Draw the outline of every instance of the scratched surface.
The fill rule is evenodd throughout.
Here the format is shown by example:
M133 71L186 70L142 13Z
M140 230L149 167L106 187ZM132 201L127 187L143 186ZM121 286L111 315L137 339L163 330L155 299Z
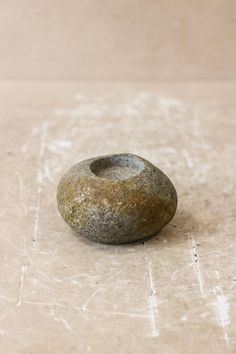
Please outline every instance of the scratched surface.
M235 96L236 84L232 83L132 83L107 84L66 82L45 83L1 82L0 87L0 153L1 159L0 182L0 216L1 222L0 243L0 352L13 354L70 353L176 353L236 353L236 264L235 249L236 205L235 201L236 179L236 105ZM81 238L71 231L58 215L55 199L56 185L63 172L71 165L87 157L118 152L131 152L141 155L161 168L174 181L179 197L178 214L165 229L151 241L123 246L109 246L92 243Z

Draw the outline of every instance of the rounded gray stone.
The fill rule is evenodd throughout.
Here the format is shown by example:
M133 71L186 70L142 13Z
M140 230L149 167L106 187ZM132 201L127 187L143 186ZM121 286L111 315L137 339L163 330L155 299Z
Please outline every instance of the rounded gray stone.
M94 241L111 244L119 244L137 241L153 236L163 228L173 217L176 211L177 205L177 196L175 188L169 179L162 171L146 160L136 155L130 154L116 154L92 158L81 162L75 165L67 171L58 184L57 193L57 198L58 208L63 218L68 225L82 236Z

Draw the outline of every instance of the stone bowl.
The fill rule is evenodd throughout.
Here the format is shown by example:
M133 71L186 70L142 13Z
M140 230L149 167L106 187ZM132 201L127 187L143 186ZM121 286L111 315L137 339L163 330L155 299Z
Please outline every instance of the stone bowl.
M90 240L108 244L120 244L132 242L145 239L155 235L172 219L176 211L177 205L177 196L175 188L167 176L159 169L145 159L133 154L116 154L92 158L81 162L75 165L67 171L58 184L57 193L57 200L59 212L64 220L72 229Z

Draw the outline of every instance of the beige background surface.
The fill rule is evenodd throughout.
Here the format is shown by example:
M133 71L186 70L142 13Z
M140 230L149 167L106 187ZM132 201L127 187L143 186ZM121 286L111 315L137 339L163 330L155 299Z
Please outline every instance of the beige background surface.
M235 187L236 161L235 84L209 83L155 83L126 84L76 83L5 83L0 84L1 103L0 108L0 157L2 165L0 183L0 215L1 221L0 246L0 352L15 354L129 353L208 354L236 353L236 286L235 227L236 218ZM62 220L57 210L55 196L57 183L63 172L74 163L90 156L125 151L136 153L148 159L164 171L174 181L179 197L179 205L176 217L158 236L149 242L119 246L106 246L89 242L74 234Z
M188 79L236 79L236 2L232 0L91 0L82 1L68 0L43 0L39 1L27 0L0 1L0 78L21 79L87 79L99 80Z

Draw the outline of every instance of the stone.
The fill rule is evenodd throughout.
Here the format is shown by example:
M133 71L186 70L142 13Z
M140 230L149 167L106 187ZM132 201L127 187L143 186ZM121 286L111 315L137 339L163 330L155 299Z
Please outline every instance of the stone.
M72 229L90 240L108 244L120 244L132 242L149 238L157 234L173 217L176 211L177 205L177 194L173 185L167 176L159 169L143 158L133 154L116 154L92 158L81 162L75 165L67 171L58 184L57 193L57 200L59 212L64 220Z

